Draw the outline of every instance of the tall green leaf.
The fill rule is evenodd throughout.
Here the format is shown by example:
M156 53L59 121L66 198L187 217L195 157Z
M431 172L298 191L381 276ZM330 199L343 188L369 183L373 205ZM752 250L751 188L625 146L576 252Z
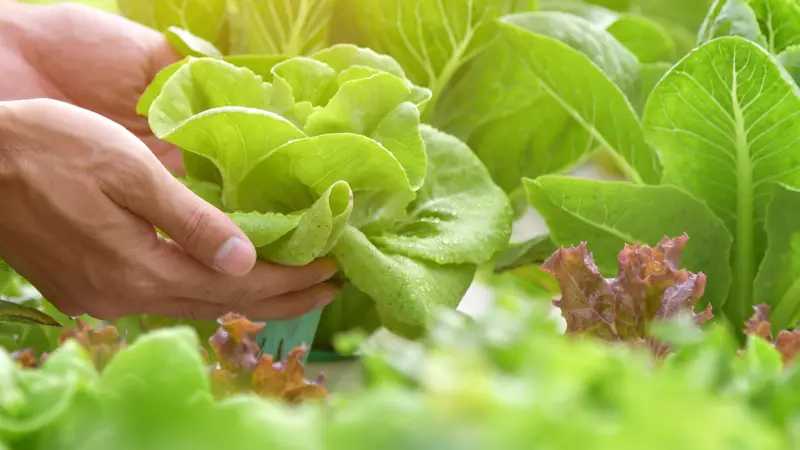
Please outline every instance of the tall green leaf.
M800 185L800 90L772 56L765 49L741 37L724 37L710 41L694 51L669 72L654 90L646 106L644 122L648 137L653 146L659 149L664 167L663 183L678 186L702 200L722 219L735 239L731 260L734 284L725 311L734 325L742 324L753 306L753 281L766 249L766 234L764 228L767 207L778 181L794 187Z
M800 190L783 185L780 185L770 203L766 214L765 223L767 235L767 249L754 283L754 304L771 304L770 320L775 330L781 330L794 326L800 313Z
M543 12L512 15L502 18L502 28L515 50L515 56L539 78L541 89L554 99L557 104L595 140L597 144L616 154L627 177L633 181L653 184L659 182L661 170L656 153L646 144L639 120L629 98L639 96L641 87L637 59L605 31L579 17L556 12ZM603 69L593 62L592 57L604 60ZM588 48L586 54L574 49L573 46Z
M577 0L540 0L540 7L541 11L559 11L581 17L606 30L638 58L641 63L651 63L659 61L669 61L676 58L677 49L672 37L665 28L658 23L646 17L629 13L619 12L599 6Z
M236 0L236 26L234 32L240 36L234 42L240 43L232 48L232 53L243 54L263 54L295 56L308 55L329 45L329 31L335 0Z
M495 19L507 13L530 10L536 7L536 0L375 0L342 0L340 8L347 11L348 20L336 26L354 28L351 34L358 44L372 48L397 60L415 83L430 88L434 97L422 116L425 121L431 116L441 94L462 66L484 50L496 36Z
M142 24L163 32L172 26L184 29L199 37L224 49L227 41L227 30L226 26L227 10L227 0L117 0L120 13L126 17Z

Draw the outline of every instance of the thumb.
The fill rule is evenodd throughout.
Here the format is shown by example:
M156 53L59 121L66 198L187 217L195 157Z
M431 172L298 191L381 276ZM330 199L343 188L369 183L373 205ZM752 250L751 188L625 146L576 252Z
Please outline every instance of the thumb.
M180 182L171 177L166 188L154 194L162 201L153 203L160 206L152 212L153 218L144 217L162 230L188 253L201 262L214 269L233 276L242 276L248 274L254 266L257 256L254 246L240 228L222 212L196 195Z
M255 248L241 229L221 211L196 195L162 167L156 167L147 178L149 182L138 182L135 189L126 189L123 206L162 230L191 256L209 267L232 276L243 276L249 273L255 265L257 256Z
M227 215L196 195L174 178L170 178L169 187L157 194L167 203L161 211L156 211L159 217L153 217L151 222L160 228L194 258L214 269L233 276L243 276L249 273L256 263L257 255L254 246L244 233Z

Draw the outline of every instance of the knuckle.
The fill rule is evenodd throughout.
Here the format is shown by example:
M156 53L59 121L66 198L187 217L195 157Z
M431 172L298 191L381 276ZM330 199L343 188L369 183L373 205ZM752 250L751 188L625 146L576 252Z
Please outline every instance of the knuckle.
M200 320L204 319L203 315L199 309L188 302L178 302L176 306L176 311L178 316L182 318L193 320Z
M251 304L254 292L250 287L238 287L230 290L227 300L226 305L232 312L234 312L246 307Z
M188 216L184 222L182 228L185 242L193 242L203 235L209 224L211 217L211 212L202 205L197 205Z
M99 174L102 185L108 187L107 192L114 200L122 206L135 209L144 201L153 201L151 194L154 190L153 186L157 183L154 172L139 158L131 157L118 158L99 158L95 172Z
M182 301L177 304L176 310L179 317L180 317L192 320L215 320L222 315L217 309L206 305L199 304L195 302Z
M149 267L143 264L141 265L132 265L122 266L116 270L108 277L105 292L116 292L123 291L126 297L136 298L145 301L150 301L159 293L159 289L164 285L164 274Z

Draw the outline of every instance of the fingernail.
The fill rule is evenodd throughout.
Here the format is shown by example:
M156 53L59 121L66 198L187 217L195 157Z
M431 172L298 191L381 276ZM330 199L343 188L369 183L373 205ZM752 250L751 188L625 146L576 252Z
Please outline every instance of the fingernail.
M214 264L217 270L233 276L243 276L250 272L254 264L255 260L254 250L251 244L238 237L234 236L224 243L217 252L214 260Z

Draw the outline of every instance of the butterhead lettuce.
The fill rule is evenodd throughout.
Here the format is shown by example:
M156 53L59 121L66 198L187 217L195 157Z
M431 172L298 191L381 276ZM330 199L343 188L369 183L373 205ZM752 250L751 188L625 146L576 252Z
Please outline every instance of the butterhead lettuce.
M335 258L347 282L339 298L325 311L321 328L331 333L359 326L370 331L380 325L405 335L413 335L423 329L436 306L456 307L471 283L478 265L489 260L509 239L512 210L508 198L492 181L488 172L464 142L420 122L420 108L431 98L430 90L412 84L394 59L352 45L340 44L303 57L287 58L260 74L227 60L211 57L190 57L164 70L141 100L138 110L147 114L154 135L183 149L187 187L226 212L248 234L262 259L286 265L304 265L327 254Z

